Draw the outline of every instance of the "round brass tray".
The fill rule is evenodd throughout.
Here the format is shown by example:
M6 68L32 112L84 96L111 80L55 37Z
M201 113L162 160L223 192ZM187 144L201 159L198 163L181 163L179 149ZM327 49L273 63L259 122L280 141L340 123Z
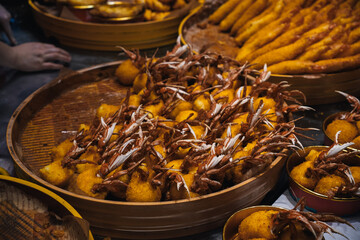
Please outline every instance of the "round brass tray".
M330 74L318 74L296 75L283 75L273 74L269 81L276 82L286 81L291 85L290 89L294 89L302 91L306 96L307 100L306 104L311 105L326 104L344 101L344 97L336 93L335 90L342 91L355 96L360 95L360 68L354 70ZM204 24L206 20L213 10L211 9L203 9L203 5L193 10L188 16L184 18L179 27L178 32L181 38L183 44L190 44L195 52L201 52L207 50L231 57L235 59L238 48L235 43L234 39L227 34L221 33L217 26L208 24L209 30L204 31L200 26Z
M7 130L7 140L8 148L16 164L16 171L19 176L39 183L56 192L74 206L85 219L89 221L93 232L100 235L130 239L145 238L149 239L172 238L194 234L221 227L232 213L242 208L258 204L276 184L286 160L284 157L279 157L261 174L229 188L210 194L188 200L141 203L137 202L125 202L109 200L101 200L76 194L52 185L40 178L39 169L51 162L50 153L52 147L56 145L67 137L64 132L77 130L80 123L90 122L93 118L96 110L102 103L115 104L125 97L127 88L118 84L113 76L116 68L121 62L117 61L84 69L56 79L39 89L22 102L10 119Z
M177 30L183 16L171 17L159 21L124 23L98 23L78 21L67 19L50 14L43 11L35 5L33 0L28 0L30 6L32 10L37 23L48 37L53 37L58 40L61 44L72 47L91 50L119 51L118 45L127 48L148 49L168 45L174 43L177 37Z

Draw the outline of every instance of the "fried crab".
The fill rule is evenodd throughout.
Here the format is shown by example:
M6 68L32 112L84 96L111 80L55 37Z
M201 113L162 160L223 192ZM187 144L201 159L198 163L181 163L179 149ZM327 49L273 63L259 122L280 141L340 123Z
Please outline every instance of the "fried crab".
M118 79L127 83L131 78L133 83L126 96L117 106L104 104L99 107L95 119L90 125L82 124L77 134L72 138L54 148L53 155L56 162L56 169L52 169L51 164L40 170L44 179L52 183L73 190L78 193L100 198L110 196L129 201L154 201L190 198L218 191L253 177L266 170L277 157L285 156L287 150L302 148L297 136L302 136L289 116L291 112L307 110L295 96L303 96L302 92L286 90L289 85L284 81L278 84L267 82L270 75L265 66L264 71L260 73L227 57L212 53L194 55L189 46L178 43L173 50L162 57L141 57L139 53L122 49L130 57L118 67L115 74ZM51 176L59 166L67 171L59 180L53 181ZM81 177L84 170L89 174L90 170L95 173L91 176ZM76 190L89 183L89 187L80 191ZM79 177L86 183L79 182Z

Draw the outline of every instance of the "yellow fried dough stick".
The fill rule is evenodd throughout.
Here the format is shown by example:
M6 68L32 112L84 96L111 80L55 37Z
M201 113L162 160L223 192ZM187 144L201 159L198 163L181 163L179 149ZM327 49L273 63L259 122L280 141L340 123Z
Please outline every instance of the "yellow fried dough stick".
M311 24L307 25L303 25L296 28L286 32L277 38L273 41L259 49L252 53L246 56L246 59L250 62L257 58L258 57L268 52L278 48L282 46L285 46L290 44L294 42L300 38L303 33L312 27Z
M327 72L325 73L333 72L350 69L360 66L360 53L356 55L347 57L324 60L323 60L315 62L314 68L314 72Z
M227 16L237 5L242 0L228 0L228 1L221 5L215 12L210 15L209 19L208 19L210 23L217 24Z
M232 36L233 35L236 34L239 28L241 27L247 22L251 19L252 19L264 10L267 6L268 1L266 0L258 0L251 4L245 12L240 16L232 27L230 32Z
M246 61L246 56L253 52L258 48L261 47L267 43L270 42L278 36L283 32L289 27L289 19L288 17L287 21L276 25L275 28L269 28L270 31L263 32L263 34L257 34L252 36L258 36L253 40L252 41L253 37L250 38L244 45L245 46L241 47L237 55L236 60L242 62ZM246 44L248 41L250 43Z
M335 18L335 13L338 6L338 4L334 1L327 5L322 8L318 13L315 20L315 24L320 24L333 19Z
M357 42L347 46L347 47L340 55L339 53L339 57L343 57L352 56L360 53L360 41Z
M343 52L347 47L347 45L343 43L339 42L340 43L336 43L330 46L330 49L322 54L319 58L318 60L321 60L330 59L334 58Z
M333 28L327 36L318 42L317 42L309 47L308 50L316 48L319 48L325 45L330 45L334 43L338 40L343 36L345 31L345 27L341 25L337 25L334 29Z
M275 74L297 74L310 73L314 72L313 68L315 67L315 63L312 61L292 60L288 60L290 61L284 61L273 65L268 67L268 71Z
M329 23L325 23L320 26L305 33L300 39L293 43L289 45L276 49L258 57L251 62L262 65L266 64L271 65L279 62L293 59L304 51L307 47L316 42L324 38L333 27L333 24Z
M230 29L236 21L245 11L250 5L252 2L252 0L243 0L237 5L235 9L229 13L229 15L224 18L221 22L219 27L221 31L226 31Z
M309 7L302 9L298 14L293 17L290 25L290 29L292 29L301 25L301 24L305 24L305 20L307 22L309 22L309 20L314 21L312 20L316 18L318 12L327 4L328 4L328 0L319 0L317 1ZM311 17L311 18L308 17L312 16Z
M360 41L360 27L358 27L354 29L350 32L348 40L349 45L350 44L357 42L359 39Z
M260 18L255 21L252 21L249 25L245 25L241 28L239 29L237 37L235 39L236 43L240 45L246 41L249 37L270 22L277 18L280 14L284 7L284 3L283 0L278 0L273 10L268 14ZM246 29L242 31L243 27Z
M297 60L302 61L314 61L318 60L323 53L327 52L330 48L330 46L326 45L321 45L321 46L314 48L309 49L304 53L300 56L297 59Z

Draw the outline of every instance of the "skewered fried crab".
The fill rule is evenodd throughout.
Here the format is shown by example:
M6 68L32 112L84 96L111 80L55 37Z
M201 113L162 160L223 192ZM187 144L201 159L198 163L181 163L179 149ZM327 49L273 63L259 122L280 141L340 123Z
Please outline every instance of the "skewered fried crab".
M339 217L329 214L317 214L304 211L305 201L303 197L292 210L266 210L256 211L244 219L243 219L238 228L238 234L235 239L241 240L254 239L313 239L322 240L324 232L340 234L346 238L343 234L337 231L324 222L337 222L346 224L353 227L349 222ZM301 209L297 210L298 206Z
M296 166L291 170L290 175L293 179L301 185L309 189L332 198L335 197L343 197L360 196L360 183L358 178L359 174L360 166L354 165L354 161L350 161L355 158L355 164L359 164L359 161L356 155L359 154L359 151L344 151L344 149L352 145L354 143L346 143L342 145L338 143L338 138L340 131L336 135L334 144L327 149L318 151L316 150L311 150L305 158L305 161Z
M284 156L286 150L302 147L297 137L300 136L293 120L289 120L289 113L307 109L293 96L301 94L297 91L287 91L288 84L284 82L277 84L265 81L271 76L265 69L259 76L255 71L231 59L214 53L194 55L189 47L178 45L163 57L145 58L136 53L123 49L130 59L122 63L116 71L116 75L122 82L124 74L129 78L129 73L124 70L129 64L136 69L137 75L132 77L133 86L118 106L104 104L99 107L96 117L91 125L82 127L71 140L72 146L65 149L60 161L64 169L71 169L74 176L70 179L79 179L78 175L86 168L98 169L90 182L91 193L81 190L80 194L103 196L107 194L120 199L131 201L153 201L190 198L220 190L248 179L266 170L277 157ZM52 173L51 168L44 175L45 180Z
M346 93L339 91L335 91L344 96L353 108L350 112L342 113L337 116L331 123L326 126L326 133L332 141L335 137L335 135L340 129L341 131L338 141L341 143L352 142L354 143L353 147L360 149L360 139L359 135L360 125L360 100L355 97Z

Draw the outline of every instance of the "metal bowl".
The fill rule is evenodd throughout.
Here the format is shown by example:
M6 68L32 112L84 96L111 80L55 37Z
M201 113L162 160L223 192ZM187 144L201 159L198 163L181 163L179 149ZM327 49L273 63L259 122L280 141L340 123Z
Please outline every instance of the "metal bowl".
M291 170L296 166L303 162L306 155L312 150L323 150L329 148L326 146L311 146L305 148L304 151L299 151L292 154L287 161L286 165L286 169L289 176L289 189L291 194L295 201L297 201L302 197L306 197L306 208L311 211L316 212L322 212L333 213L339 216L344 216L351 215L355 214L360 211L360 198L356 197L346 198L337 198L339 197L330 198L327 196L313 191L303 186L294 180L290 175ZM360 165L360 160L358 156L351 161L356 165Z
M80 123L92 121L94 111L101 103L116 104L126 95L127 88L111 80L116 68L121 63L121 61L90 67L59 78L39 89L22 102L10 119L7 131L7 142L9 150L15 162L17 175L37 182L56 192L74 206L90 224L93 232L100 235L130 239L137 239L146 237L148 239L173 238L207 231L223 225L228 217L235 211L242 208L258 204L276 184L286 160L284 157L278 157L264 172L241 183L218 192L187 200L156 202L143 203L139 202L125 202L109 200L101 200L76 194L50 184L40 177L39 169L51 162L50 156L51 148L63 140L62 131L72 131L77 129Z
M84 230L88 231L88 223L84 221L79 213L67 202L61 197L45 188L38 185L37 184L20 179L4 175L0 175L0 183L5 184L5 190L7 186L12 189L12 192L6 192L5 194L1 195L0 199L11 200L12 204L16 206L20 206L25 209L20 209L20 211L26 209L29 210L33 209L46 210L50 211L62 218L67 216L71 216L75 217L79 219L81 224L85 224L83 229L78 229L79 234L84 234ZM88 233L88 239L92 240L94 239L90 230ZM26 221L30 220L32 218L28 218ZM14 191L14 187L18 191ZM48 209L43 209L44 206ZM84 240L84 237L80 238ZM26 197L23 196L26 194Z

